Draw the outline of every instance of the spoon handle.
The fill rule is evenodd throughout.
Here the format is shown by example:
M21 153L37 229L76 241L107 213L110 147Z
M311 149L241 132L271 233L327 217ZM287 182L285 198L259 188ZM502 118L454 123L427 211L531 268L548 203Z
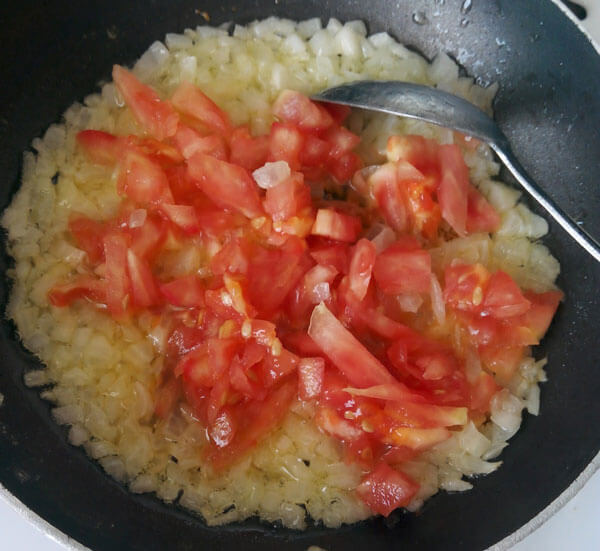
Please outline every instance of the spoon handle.
M597 261L600 262L600 243L581 227L552 200L534 181L527 173L511 150L507 141L501 144L491 142L490 145L506 167L512 174L523 188L542 206L563 229L583 248Z

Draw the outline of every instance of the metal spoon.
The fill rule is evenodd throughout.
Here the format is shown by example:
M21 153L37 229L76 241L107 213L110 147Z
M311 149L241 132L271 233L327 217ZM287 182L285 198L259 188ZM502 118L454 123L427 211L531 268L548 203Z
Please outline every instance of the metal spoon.
M565 231L597 261L600 262L600 244L559 207L533 180L526 172L513 153L506 137L494 121L482 111L464 99L443 91L427 86L397 81L358 81L325 90L313 96L315 100L346 105L363 109L388 113L426 121L441 126L456 130L488 143L519 183L554 219Z

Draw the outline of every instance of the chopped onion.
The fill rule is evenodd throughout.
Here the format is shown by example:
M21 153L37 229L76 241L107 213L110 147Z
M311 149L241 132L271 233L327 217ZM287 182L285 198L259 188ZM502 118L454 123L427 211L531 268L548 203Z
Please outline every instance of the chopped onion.
M145 222L147 215L146 209L137 209L132 211L129 218L128 225L131 228L141 227Z
M493 396L490 403L491 409L491 417L492 421L508 434L507 439L514 435L520 426L521 422L521 411L523 408L523 404L520 399L510 393L508 389L502 389Z
M258 186L264 189L269 189L281 183L285 180L290 177L291 173L290 167L286 161L277 161L275 162L267 162L264 166L257 169L252 173L252 175Z
M318 304L331 298L330 286L328 282L320 282L315 285L310 293L311 299L312 304Z
M430 292L432 308L436 321L442 326L445 322L445 306L443 298L442 290L439 282L436 276L432 272L431 277L431 290Z

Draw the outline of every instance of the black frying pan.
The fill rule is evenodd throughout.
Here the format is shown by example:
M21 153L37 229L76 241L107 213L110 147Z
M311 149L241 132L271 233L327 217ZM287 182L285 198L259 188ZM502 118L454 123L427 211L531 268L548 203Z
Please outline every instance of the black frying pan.
M99 79L108 79L113 62L130 63L152 42L171 32L204 23L200 11L209 12L212 25L231 20L242 23L273 14L298 19L312 17L366 20L371 32L385 30L430 57L443 50L458 59L467 71L484 82L499 81L500 87L495 106L497 119L529 173L596 236L600 236L600 56L574 23L551 0L473 0L469 14L462 14L460 0L253 0L246 2L204 0L94 1L89 2L5 0L0 10L2 40L0 100L0 208L4 208L18 185L22 151L74 101L93 91ZM92 549L304 549L313 543L329 549L481 549L504 538L534 517L568 487L600 450L600 349L598 345L600 268L553 223L547 242L562 264L561 284L567 298L537 355L549 354L549 382L543 385L540 418L526 417L523 428L502 455L504 463L500 470L477 481L474 490L454 496L443 492L431 499L418 514L399 514L388 520L377 519L336 530L313 528L301 533L251 522L215 529L206 527L197 517L152 497L133 496L86 457L82 450L68 445L65 430L52 422L48 405L22 384L23 371L40 366L19 344L11 323L0 323L0 391L5 397L0 409L0 482L7 490L53 525ZM417 10L425 13L430 23L418 26L411 17ZM0 302L5 306L9 287L4 279L0 286ZM11 262L2 254L0 268L3 273Z

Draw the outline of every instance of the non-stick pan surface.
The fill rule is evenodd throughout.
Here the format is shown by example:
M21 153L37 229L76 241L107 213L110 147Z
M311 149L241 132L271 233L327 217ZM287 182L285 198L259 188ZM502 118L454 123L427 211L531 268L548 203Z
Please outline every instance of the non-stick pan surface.
M231 20L242 23L272 15L301 19L311 17L366 20L370 32L385 30L430 57L443 50L456 58L470 74L485 82L499 81L500 87L495 106L497 118L526 169L578 220L596 236L600 235L600 93L600 58L591 43L550 0L475 0L463 3L458 0L253 0L246 2L203 0L93 1L88 2L5 0L0 8L2 54L0 58L0 208L5 208L18 185L22 153L73 102L93 91L100 79L108 79L113 62L130 63L152 42L171 32L205 23L200 11L209 13L211 25ZM0 483L47 521L92 549L304 549L313 543L328 549L481 549L500 540L531 519L566 489L600 449L600 349L598 342L600 319L600 269L553 224L547 242L562 264L560 283L567 297L537 355L549 355L548 382L542 386L541 416L525 418L524 426L501 456L504 463L499 471L476 481L474 490L454 496L443 492L430 500L418 514L399 514L386 521L379 519L336 530L316 528L300 533L254 522L209 529L195 516L150 497L134 496L108 476L80 450L67 444L65 430L52 422L48 405L22 384L23 373L40 365L20 345L10 322L0 323L0 392L4 398L0 410ZM0 303L5 306L9 289L5 278L0 285ZM0 270L4 273L11 261L3 254L0 259Z

